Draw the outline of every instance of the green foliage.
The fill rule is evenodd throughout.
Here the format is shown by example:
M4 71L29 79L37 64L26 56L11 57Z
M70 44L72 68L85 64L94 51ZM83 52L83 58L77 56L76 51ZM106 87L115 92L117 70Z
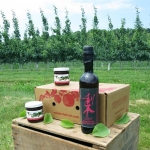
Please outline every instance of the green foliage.
M94 14L93 25L93 29L98 29L98 25L99 23L97 13L97 9L98 8L94 7Z
M1 51L2 54L0 54L1 55L3 59L2 62L6 62L11 63L13 62L12 54L13 52L11 51L10 42L10 37L9 32L10 24L8 20L6 18L4 12L0 11L3 21L3 25L1 35L2 35L3 45L3 49Z
M2 20L3 18L3 22L4 28L3 26L3 31L7 33L9 32L10 24L8 20L6 18L4 12L0 11L1 12ZM9 35L8 34L8 36L9 36Z
M65 22L65 26L62 33L63 46L63 50L62 52L64 53L61 53L61 57L63 58L63 61L77 59L79 59L80 54L78 52L78 39L77 39L75 34L73 34L73 32L71 30L71 22L68 16L68 12L66 9L66 14L65 18L66 18Z
M139 8L138 7L134 8L136 9L136 17L135 24L134 25L135 29L140 30L143 28L143 25L140 19L139 13L140 15Z
M40 11L42 19L43 26L43 30L42 33L43 31L42 36L44 40L48 40L49 36L49 32L48 34L49 29L49 25L47 20L46 17L45 17L43 12L41 8L40 7Z
M35 30L33 22L31 16L30 12L27 12L28 22L28 27L27 25L28 31L28 33L29 37L34 38L35 38Z
M132 60L134 66L139 61L147 60L147 64L149 65L150 57L150 29L143 28L143 25L140 19L140 13L138 7L135 8L136 14L134 25L134 29L125 28L126 22L125 18L121 18L121 25L119 29L114 29L112 21L110 16L108 14L108 30L99 29L99 22L97 14L97 8L93 6L94 14L92 24L92 29L87 32L87 20L85 16L85 12L83 7L81 7L81 25L79 25L79 31L72 32L71 27L71 22L68 16L69 13L66 8L65 25L62 29L60 19L58 15L58 10L56 6L53 6L54 10L55 18L54 27L51 27L52 35L49 34L49 24L47 19L44 14L43 10L40 7L40 12L42 24L42 32L40 35L40 30L35 28L31 15L29 11L27 13L28 22L25 29L23 38L21 38L19 27L19 23L15 13L16 12L12 11L12 18L14 30L12 35L9 34L10 23L6 18L4 12L0 11L3 22L3 27L0 28L0 63L9 63L11 68L14 63L19 63L20 67L23 67L24 63L29 62L35 62L37 68L40 61L47 63L51 62L53 63L69 61L76 60L82 60L82 56L83 46L87 45L91 45L94 47L95 59L103 61L108 61L109 64L115 61L120 61L121 63L124 61ZM123 67L120 68L123 69Z
M15 69L11 70L8 68L0 70L0 134L0 150L13 150L13 144L11 124L13 119L18 118L19 113L25 108L24 104L30 100L34 100L35 96L34 95L34 90L35 86L37 86L52 83L53 81L53 66L47 70L45 64L41 63L38 71L31 66L35 65L31 62L29 70L28 68L28 64L25 64L26 69L19 70ZM130 92L129 111L131 112L140 114L140 124L139 141L138 150L146 149L150 149L150 143L149 145L150 137L150 127L149 129L150 121L149 117L150 111L149 107L150 105L150 70L143 70L146 68L141 67L141 70L133 70L131 67L130 62L126 62L126 69L119 71L119 63L114 63L112 67L113 68L109 73L104 69L100 66L100 62L97 62L97 68L95 68L95 73L99 78L101 83L121 83L130 84ZM70 62L60 64L64 66L69 66L70 70L70 76L72 81L78 81L79 77L83 72L83 66L82 62L78 61L71 66ZM7 65L4 66L7 67Z
M110 133L110 129L103 124L102 123L98 123L94 128L92 134L93 136L97 137L101 137L102 138L107 137Z
M116 30L115 31L115 35L116 41L115 39L116 49L116 57L121 61L126 60L127 58L127 52L128 54L127 49L127 30L125 28L126 21L124 17L122 20L121 18L121 25L120 29Z
M56 8L56 6L52 6L54 7L55 17L55 24L54 22L55 28L51 28L54 35L59 36L61 35L61 25L60 20L58 16L57 6Z
M28 59L30 58L30 61L36 62L36 67L38 70L38 62L42 60L42 53L41 40L38 28L36 31L31 17L31 15L28 11L27 15L28 19L27 31L28 31L29 38L31 38L30 42L29 43L30 47L29 48L29 53L31 53L30 57L28 57Z
M110 17L108 14L108 31L106 35L106 42L105 49L106 47L105 51L105 55L106 59L110 62L110 61L115 60L115 53L116 51L115 42L114 38L115 40L115 35L113 31L113 25Z
M26 118L26 109L25 109L20 113L20 117Z
M97 8L94 7L94 12L93 25L93 29L90 31L92 31L92 35L89 35L89 38L88 38L90 42L89 46L90 45L94 45L95 55L96 56L98 57L96 58L100 58L100 57L102 50L103 44L102 39L103 39L101 31L98 29L98 25L99 23L97 13Z
M129 122L130 120L130 118L127 114L126 112L122 117L115 122L115 124L125 124Z
M53 35L51 36L50 41L51 46L52 60L54 62L59 62L64 61L64 57L61 57L61 54L62 56L64 52L63 45L64 44L62 40L61 31L61 25L60 20L58 16L58 12L56 6L52 6L54 7L55 19L55 21L54 26L56 27L52 28L51 27L52 33Z
M65 128L73 128L74 127L74 123L69 120L65 119L63 119L62 121L61 119L61 124L60 125Z
M44 121L42 121L46 124L52 123L53 121L52 115L50 113L46 113L44 116Z
M2 32L0 30L0 65L3 61L3 56L4 58L3 54L4 56L3 47L2 36Z
M14 30L14 35L16 39L20 40L21 35L20 34L19 27L18 20L14 11L12 11L13 19L12 18Z
M107 29L112 30L113 30L113 24L112 24L110 16L108 14L108 22L109 22L108 26L109 28Z
M81 42L81 44L82 49L85 44L86 46L87 39L86 26L87 21L85 17L85 13L84 8L81 7L82 15L81 22L82 20L82 25L80 25L81 37L80 44Z
M28 33L27 28L24 33L24 35L22 43L22 51L24 52L23 55L24 56L22 61L25 62L29 62L31 59L31 53L29 53L30 45L30 39L28 37Z
M16 14L13 10L12 13L13 17L12 21L13 21L14 32L13 37L11 39L11 43L12 51L14 51L14 57L13 55L14 60L12 61L16 62L19 62L20 65L23 65L24 64L25 52L23 48L22 49L21 37L19 29L19 25L18 20L16 16Z
M66 14L65 18L66 18L65 24L65 28L63 30L63 34L67 34L69 36L71 33L71 22L68 17L68 11L66 9ZM68 39L69 39L69 38L68 37Z

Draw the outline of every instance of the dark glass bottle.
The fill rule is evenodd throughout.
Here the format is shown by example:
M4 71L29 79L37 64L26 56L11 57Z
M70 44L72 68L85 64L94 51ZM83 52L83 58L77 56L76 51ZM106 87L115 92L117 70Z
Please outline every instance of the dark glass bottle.
M80 111L81 125L81 129L83 133L87 134L92 133L94 127L98 122L99 114L98 110L99 104L98 104L99 86L99 82L98 78L93 72L93 55L94 57L93 47L91 46L84 46L83 50L84 62L84 73L81 77L79 81L80 95Z

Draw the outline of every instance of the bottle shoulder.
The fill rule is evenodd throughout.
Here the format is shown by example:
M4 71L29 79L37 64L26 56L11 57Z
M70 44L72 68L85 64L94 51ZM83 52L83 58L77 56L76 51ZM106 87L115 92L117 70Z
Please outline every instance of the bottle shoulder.
M89 86L94 87L98 87L99 81L98 77L93 73L85 72L80 78L79 83L80 81L80 87L83 87L89 85L88 88Z
M88 72L84 72L86 73L82 74L82 77L81 75L80 80L94 80L92 79L97 80L98 80L97 74L96 76L94 73Z

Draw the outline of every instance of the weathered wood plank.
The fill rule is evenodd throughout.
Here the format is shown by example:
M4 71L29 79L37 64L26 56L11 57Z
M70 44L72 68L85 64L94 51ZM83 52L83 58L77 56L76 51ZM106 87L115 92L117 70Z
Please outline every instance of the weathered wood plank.
M27 142L25 142L23 146L24 146L28 143L29 143L28 150L29 150L30 146L35 144L44 145L46 150L47 146L43 143L42 142L46 141L46 143L50 143L48 141L54 139L58 141L49 144L52 146L56 144L57 148L65 143L69 143L65 145L71 145L76 148L78 146L82 148L84 148L80 150L84 150L86 144L87 144L86 148L90 148L102 150L115 150L119 147L122 147L122 150L125 150L131 147L133 149L131 150L136 150L138 144L139 124L139 114L131 113L129 113L130 118L130 122L126 124L122 125L114 125L109 128L111 132L109 136L104 138L96 138L89 134L87 135L82 133L80 125L75 124L75 127L71 129L66 129L60 126L60 121L58 120L54 120L53 123L49 124L44 124L43 122L37 123L29 123L26 119L20 118L14 119L12 122L12 128L14 140L14 143L15 147L19 147L20 144L22 144L23 140L27 140ZM69 150L67 146L65 147L64 145L64 150ZM62 144L60 140L64 140ZM27 129L27 127L31 128L33 129ZM33 141L29 141L27 139L32 140ZM40 141L37 144L36 141ZM23 126L25 127L20 127Z
M19 118L15 120L12 121L17 123L19 124L21 123L23 125L27 125L25 126L31 127L35 129L39 129L44 131L56 134L66 137L73 138L71 139L76 139L80 141L84 141L89 143L97 145L101 145L105 147L106 147L107 144L121 133L121 130L116 128L111 127L111 132L110 136L103 138L96 138L89 134L84 134L81 132L81 128L79 124L78 126L77 123L74 128L70 129L66 129L60 126L60 121L58 120L54 120L53 123L49 124L45 124L41 122L42 123L31 124L33 123L27 123L29 122L25 119Z
M13 136L14 144L15 145L14 150L95 150L95 148L84 146L78 143L72 142L59 138L49 135L35 131L28 129L25 128L20 126L14 125L12 125L13 132Z

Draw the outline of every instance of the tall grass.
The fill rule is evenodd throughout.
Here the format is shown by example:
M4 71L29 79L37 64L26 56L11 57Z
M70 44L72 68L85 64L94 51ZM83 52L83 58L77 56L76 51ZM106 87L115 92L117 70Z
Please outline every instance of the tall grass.
M0 150L13 150L13 143L11 131L11 124L13 119L19 117L20 112L24 109L24 105L26 101L34 100L34 90L35 86L52 83L53 81L53 67L59 66L59 64L54 65L49 68L47 68L46 64L40 64L38 70L34 68L18 69L14 69L4 68L0 70ZM105 64L103 69L101 66L100 67L101 63L97 64L94 72L98 75L100 82L107 83L121 83L130 84L130 112L139 113L140 115L140 128L139 143L138 150L150 150L150 145L149 143L150 139L150 81L150 70L141 69L137 70L133 70L129 69L120 70L120 66L117 64L112 64L112 67L110 71L107 71L107 67ZM81 61L77 63L73 63L73 66L70 67L70 75L72 81L78 81L80 77L83 72L83 66ZM63 66L68 66L67 64L63 64ZM30 64L33 65L35 64Z

